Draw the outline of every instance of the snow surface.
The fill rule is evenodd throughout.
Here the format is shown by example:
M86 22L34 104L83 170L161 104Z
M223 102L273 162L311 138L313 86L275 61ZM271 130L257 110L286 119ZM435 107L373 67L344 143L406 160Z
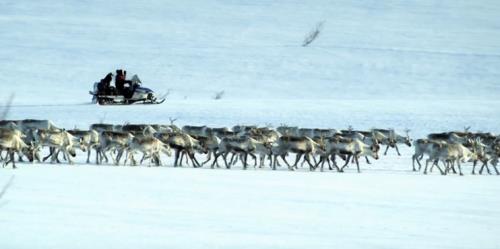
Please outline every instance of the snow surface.
M169 123L169 118L177 118L176 124L228 126L239 124L274 125L286 124L305 127L370 129L374 127L412 130L412 138L422 137L431 131L462 130L465 125L477 130L499 133L500 101L500 2L491 0L477 1L428 0L414 1L275 1L253 0L186 1L2 0L0 4L0 51L1 101L16 93L8 119L46 118L65 128L86 128L89 124L101 121L115 123ZM84 164L84 155L80 152L76 165L20 164L18 170L0 169L0 186L15 174L14 182L0 201L0 248L412 248L498 248L500 185L497 176L470 176L470 164L464 167L465 177L430 175L410 172L412 148L405 147L400 158L391 151L370 166L362 162L360 175L352 167L345 173L277 170L219 170L164 167L158 168L138 167L90 166ZM138 73L145 85L162 94L170 90L168 101L161 105L103 107L90 104L89 92L93 83L117 68L126 68L130 74ZM305 35L321 20L327 21L319 38L306 48L300 46ZM213 100L214 93L222 90L226 92L222 100Z

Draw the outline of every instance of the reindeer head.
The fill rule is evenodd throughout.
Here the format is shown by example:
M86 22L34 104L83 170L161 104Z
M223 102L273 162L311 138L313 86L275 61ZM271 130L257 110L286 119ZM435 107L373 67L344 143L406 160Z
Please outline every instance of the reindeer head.
M73 147L69 147L67 151L68 151L68 154L72 157L76 157L76 152L74 148Z
M484 154L486 146L487 145L483 144L481 138L477 138L473 140L472 144L473 152L479 156L482 157Z

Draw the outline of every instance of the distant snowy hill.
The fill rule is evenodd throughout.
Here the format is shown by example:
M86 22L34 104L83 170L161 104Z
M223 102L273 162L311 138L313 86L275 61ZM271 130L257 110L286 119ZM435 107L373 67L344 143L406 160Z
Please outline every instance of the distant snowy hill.
M80 103L89 101L88 91L93 83L115 68L125 68L131 73L138 73L146 85L160 92L172 91L171 98L211 98L214 92L224 90L228 99L366 99L379 98L413 99L417 98L474 99L496 98L500 93L499 73L500 63L500 3L496 1L288 1L146 1L20 1L4 0L0 4L0 71L4 87L0 95L4 98L14 91L17 95L15 103ZM304 37L320 20L326 23L318 39L306 48L300 46Z

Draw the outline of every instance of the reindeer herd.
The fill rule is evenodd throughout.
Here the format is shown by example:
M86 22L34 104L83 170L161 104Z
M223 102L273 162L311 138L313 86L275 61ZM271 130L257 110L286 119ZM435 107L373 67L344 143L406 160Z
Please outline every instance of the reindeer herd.
M52 163L60 163L62 159L72 164L77 151L87 152L86 163L124 165L136 165L145 163L158 166L163 165L162 158L174 156L174 167L181 166L185 163L197 168L208 164L212 168L224 166L229 169L233 166L239 164L245 169L250 165L261 168L267 165L274 170L284 164L292 171L307 163L311 171L319 169L323 171L326 164L330 170L341 172L352 163L360 173L359 159L363 158L369 164L371 158L378 160L380 149L385 147L384 155L393 147L400 156L398 145L414 146L413 168L416 172L415 162L419 165L418 170L422 167L421 160L426 156L424 175L434 167L438 168L441 174L456 173L455 165L462 176L461 162L473 162L473 175L478 162L482 164L479 174L485 169L490 173L489 164L499 174L496 167L500 153L500 137L487 133L455 132L429 134L426 139L419 139L413 142L407 129L405 135L397 134L393 129L372 129L368 131L325 129L313 129L283 126L276 128L237 125L231 128L213 128L205 126L185 126L178 128L172 119L169 125L151 124L132 124L118 125L98 123L90 125L89 130L67 130L58 128L50 120L0 120L0 157L4 167L10 163L14 169L16 161L43 162L48 160ZM291 155L296 155L292 164L287 159ZM201 154L206 155L204 161L198 161ZM96 159L91 161L92 151ZM440 161L444 168L439 167ZM45 156L40 156L43 151Z

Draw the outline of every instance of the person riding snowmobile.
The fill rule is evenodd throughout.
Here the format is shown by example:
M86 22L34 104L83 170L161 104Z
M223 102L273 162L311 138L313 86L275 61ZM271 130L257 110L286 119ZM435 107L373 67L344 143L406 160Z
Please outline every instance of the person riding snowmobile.
M98 89L99 93L105 95L112 94L112 90L113 90L111 86L111 82L113 78L113 74L110 72L102 79L100 81L98 85Z
M132 85L132 81L128 80L126 80L126 70L119 69L115 71L117 74L115 78L115 84L117 92L117 94L122 95L126 98L131 98L133 94L134 90ZM128 84L128 86L124 85Z

